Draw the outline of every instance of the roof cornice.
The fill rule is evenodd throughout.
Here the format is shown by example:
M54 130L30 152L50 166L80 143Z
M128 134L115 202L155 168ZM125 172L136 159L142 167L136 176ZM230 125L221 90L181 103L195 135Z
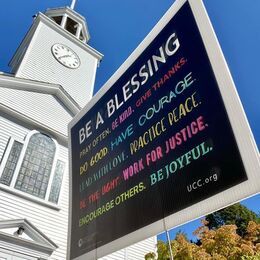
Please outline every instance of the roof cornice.
M79 112L81 108L62 86L56 84L48 83L32 80L27 79L8 76L2 75L0 75L0 87L26 91L34 92L53 95L57 97L73 115L75 115Z
M29 221L26 219L11 219L6 220L1 220L0 223L0 229L6 228L10 228L22 226L25 228L26 228L26 233L33 239L38 242L44 243L46 247L46 245L53 248L54 249L58 248L57 244L56 244L42 232L35 226Z
M80 14L73 9L69 8L71 7L66 6L62 7L48 8L45 12L45 14L60 14L61 12L61 11L66 13L72 16L78 20L78 21L82 20L82 21L86 22L86 21L85 17Z
M13 245L15 245L19 247L23 247L43 253L49 255L51 255L54 250L58 248L58 246L49 238L31 223L26 219L16 219L12 220L1 220L0 223L0 229L9 228L14 228L21 227L21 226L25 229L25 233L34 240L29 240L21 238L17 236L5 233L0 231L0 240L4 241L5 243L9 243Z

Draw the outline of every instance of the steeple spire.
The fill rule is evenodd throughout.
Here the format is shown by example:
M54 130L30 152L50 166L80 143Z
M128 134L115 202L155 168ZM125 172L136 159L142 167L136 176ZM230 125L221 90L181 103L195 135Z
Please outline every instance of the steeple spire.
M74 9L76 2L76 0L72 0L70 8L73 9Z

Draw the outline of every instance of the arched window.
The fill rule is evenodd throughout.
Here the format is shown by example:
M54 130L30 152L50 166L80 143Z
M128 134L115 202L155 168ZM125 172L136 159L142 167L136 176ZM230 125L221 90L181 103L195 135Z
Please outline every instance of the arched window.
M56 146L53 140L49 137L40 133L34 133L31 137L27 146L22 164L20 168L18 176L16 181L15 188L40 198L44 198L46 193L51 173L54 158L56 149Z
M0 183L25 193L50 202L57 204L60 192L64 170L65 170L65 163L61 160L57 158L57 146L56 141L46 135L33 130L26 138L24 142L20 142L11 138L2 161L0 169Z

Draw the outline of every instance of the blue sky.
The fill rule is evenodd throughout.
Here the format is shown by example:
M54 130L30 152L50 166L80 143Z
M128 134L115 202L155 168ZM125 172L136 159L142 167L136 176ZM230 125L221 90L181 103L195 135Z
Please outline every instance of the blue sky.
M241 0L220 0L216 1L208 0L204 0L205 5L225 56L242 102L258 147L260 147L260 90L258 77L260 73L260 67L259 63L260 57L260 20L259 16L260 10L260 0L254 0L245 1ZM91 36L90 45L105 55L97 74L95 92L102 86L138 45L167 10L174 1L170 0L124 0L96 1L78 0L75 9L84 16L86 17ZM70 0L46 0L42 1L30 0L23 1L19 0L2 0L0 11L0 33L1 37L0 48L0 71L10 71L7 65L19 44L32 22L32 16L39 11L43 12L48 8L70 5ZM251 209L257 212L260 212L260 197L259 195L242 202ZM192 232L198 224L198 220L182 227L188 233Z

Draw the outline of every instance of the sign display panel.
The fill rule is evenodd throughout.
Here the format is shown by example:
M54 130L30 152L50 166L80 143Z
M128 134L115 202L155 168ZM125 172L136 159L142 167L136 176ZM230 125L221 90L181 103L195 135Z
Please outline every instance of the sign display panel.
M210 60L189 2L184 0L183 5L142 52L98 100L88 108L86 112L71 125L70 133L71 179L72 183L71 212L70 255L72 260L116 240L219 193L248 180L245 168Z

